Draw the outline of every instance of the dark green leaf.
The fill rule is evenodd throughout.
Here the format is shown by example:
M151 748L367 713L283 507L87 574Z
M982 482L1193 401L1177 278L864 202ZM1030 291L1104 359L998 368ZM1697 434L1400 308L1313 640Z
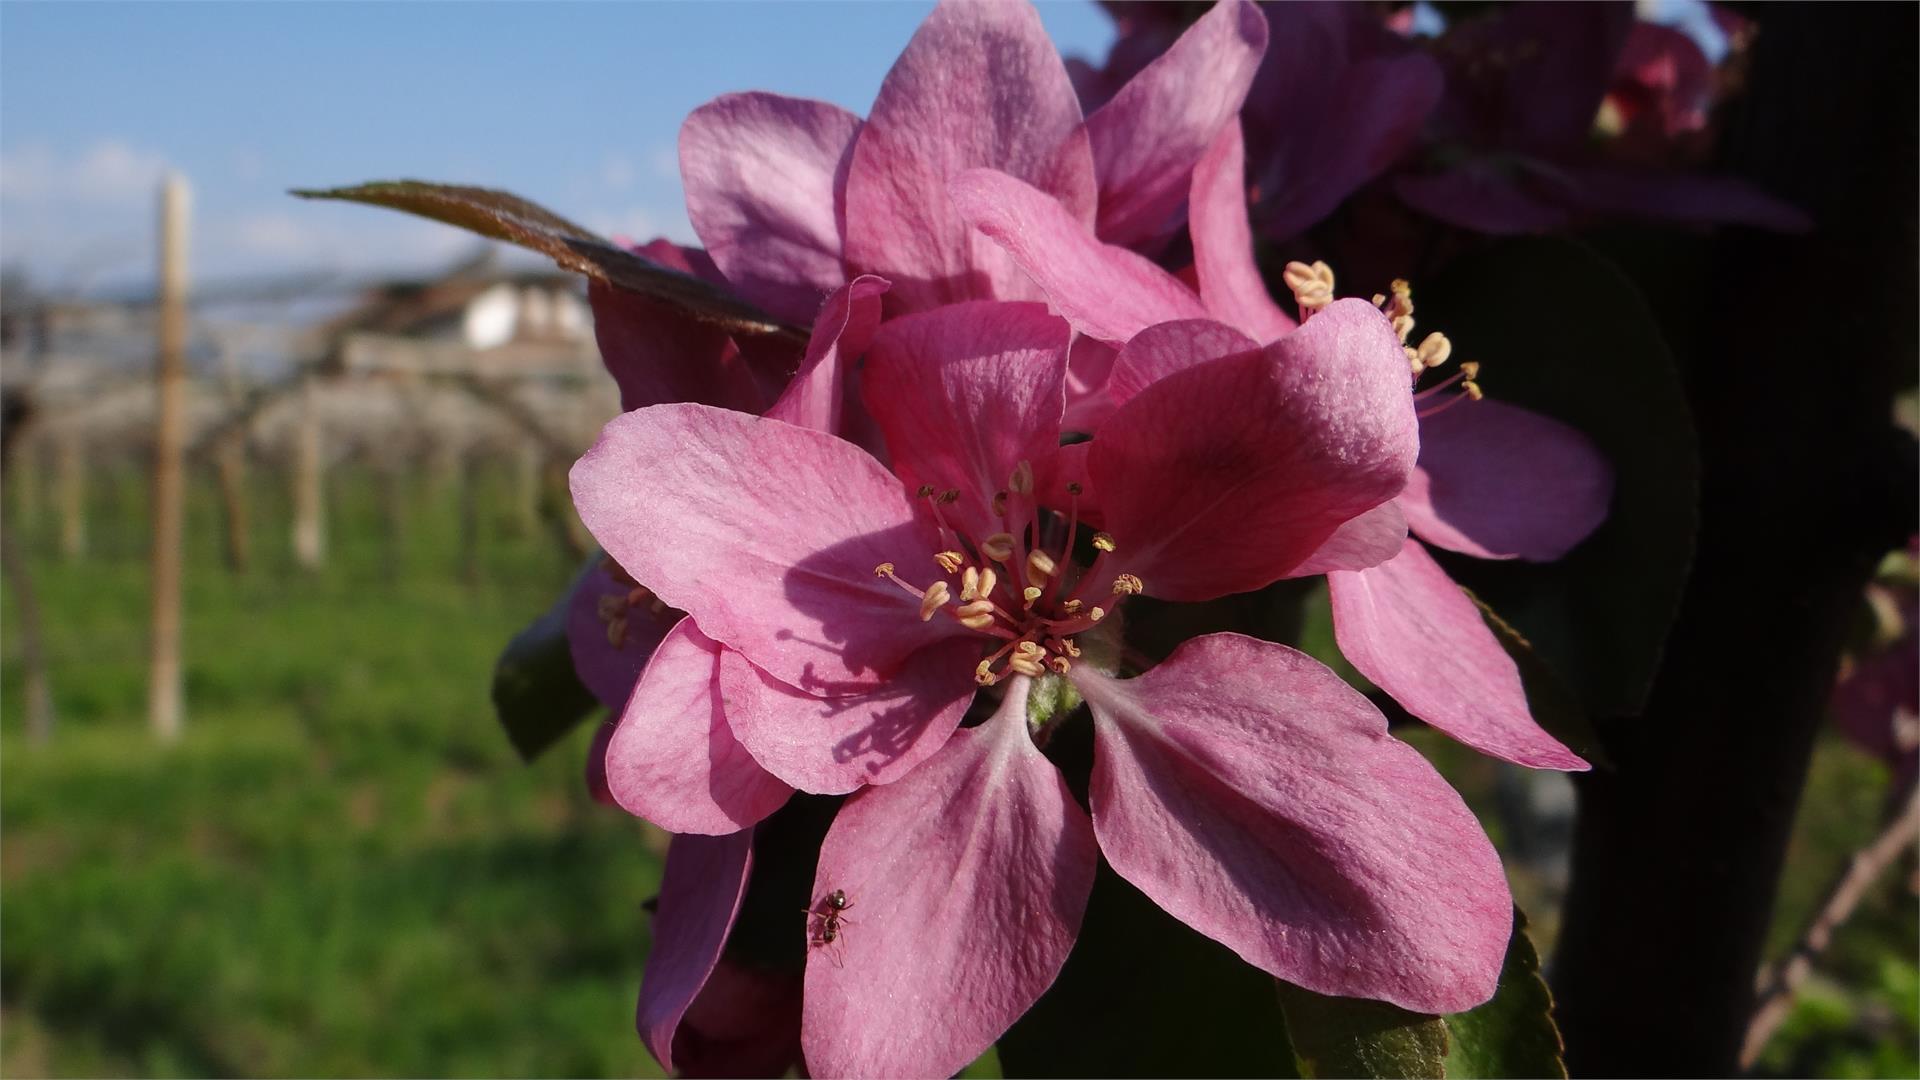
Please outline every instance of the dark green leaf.
M1538 955L1525 932L1525 917L1516 908L1514 927L1494 998L1471 1011L1442 1017L1411 1012L1382 1002L1323 996L1283 983L1279 984L1288 1030L1302 1077L1428 1077L1467 1080L1471 1078L1566 1077L1561 1038L1551 1016L1552 999L1539 973Z
M998 1042L1000 1065L1006 1077L1291 1076L1292 1070L1280 1009L1271 992L1272 980L1221 946L1176 921L1102 863L1078 942L1055 985ZM980 933L995 933L999 928L982 923Z
M551 257L561 268L642 294L734 334L782 336L805 342L805 332L779 322L757 308L704 281L658 265L611 244L593 233L517 195L490 189L398 179L330 189L295 189L292 193L302 198L350 201L390 208L450 224L489 238L513 243Z
M1452 340L1454 357L1483 363L1480 380L1488 394L1558 418L1589 435L1615 466L1616 493L1608 522L1568 556L1552 565L1476 560L1436 553L1455 578L1472 589L1532 644L1535 654L1559 674L1591 717L1637 714L1662 652L1689 569L1697 520L1698 457L1694 430L1670 352L1640 292L1611 263L1583 247L1559 240L1531 239L1509 242L1458 263L1436 281L1415 284L1420 331L1441 330Z
M1495 998L1478 1008L1444 1018L1453 1040L1446 1062L1446 1075L1452 1080L1472 1078L1539 1077L1566 1078L1562 1039L1553 1021L1551 996L1540 974L1538 954L1525 931L1526 919L1516 908L1513 934Z
M1435 1016L1411 1012L1383 1002L1324 996L1279 982L1280 998L1301 1077L1440 1078L1446 1076L1444 1062L1450 1044L1446 1022Z
M576 675L567 640L566 619L571 588L552 609L513 637L497 661L492 686L492 697L499 720L522 759L530 761L559 740L599 705Z
M1591 719L1562 679L1535 652L1530 642L1469 590L1462 589L1480 609L1484 620L1518 668L1531 715L1541 727L1596 767L1611 767Z

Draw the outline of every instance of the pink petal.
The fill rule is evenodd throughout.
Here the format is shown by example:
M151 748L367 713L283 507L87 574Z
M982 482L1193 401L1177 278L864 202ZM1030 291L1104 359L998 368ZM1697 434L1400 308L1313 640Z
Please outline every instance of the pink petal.
M1538 726L1532 718L1517 667L1485 623L1479 610L1415 539L1409 538L1396 558L1368 569L1330 573L1328 581L1339 650L1355 667L1417 717L1466 745L1503 760L1534 768L1582 771L1590 766Z
M861 449L829 435L777 421L698 405L660 405L616 417L571 472L573 499L582 520L611 555L671 606L693 615L704 634L737 650L787 684L825 693L871 687L921 647L954 634L958 625L946 619L921 622L916 599L873 572L878 564L895 560L910 568L940 549L938 532L919 516L903 485Z
M1069 327L1041 305L982 301L945 306L889 321L876 338L862 374L866 406L881 428L896 473L910 488L959 489L962 498L947 511L949 519L979 539L1000 529L990 504L995 492L1006 489L1013 470L1022 461L1033 463L1051 455L1058 445L1063 412Z
M1117 405L1105 390L1118 352L1114 346L1076 332L1069 347L1067 379L1067 408L1061 424L1064 431L1089 432L1096 430Z
M568 602L567 623L568 643L576 674L601 703L616 712L624 707L633 687L654 650L681 616L669 610L655 614L648 605L627 609L620 645L616 647L609 635L609 624L599 615L602 599L626 600L634 586L618 580L597 565L584 572L575 583Z
M1403 489L1417 453L1416 425L1402 348L1384 317L1366 301L1347 299L1331 304L1296 331L1262 350L1204 363L1162 378L1124 404L1095 435L1087 460L1108 528L1120 544L1113 567L1142 577L1148 594L1170 600L1199 600L1249 590L1300 572L1299 568L1343 523L1385 502Z
M880 322L882 296L890 283L871 275L863 275L833 291L819 312L800 367L777 402L764 415L799 426L842 435L850 371L854 361L867 349Z
M1189 219L1200 294L1205 305L1215 316L1263 342L1271 341L1294 329L1297 323L1272 301L1255 260L1248 216L1243 144L1239 124L1233 121L1220 131L1193 173Z
M1453 1013L1487 1001L1495 989L1510 931L1512 903L1497 853L1463 801L1415 750L1391 738L1380 713L1324 666L1293 649L1232 634L1216 634L1190 640L1159 666L1137 678L1120 682L1076 666L1075 679L1095 714L1097 751L1089 795L1100 849L1116 871L1174 916L1266 972L1319 993L1380 999L1422 1012Z
M1225 126L1232 126L1267 46L1267 25L1256 6L1243 0L1222 0L1086 121L1101 191L1096 234L1108 243L1131 247L1160 242L1177 227L1180 206L1187 197L1189 176L1210 142Z
M684 1016L673 1038L673 1058L680 1077L778 1077L800 1062L800 1028L802 978L799 971L767 970L738 963L723 956Z
M1108 394L1121 405L1159 379L1201 363L1234 354L1259 350L1259 344L1242 332L1222 323L1201 319L1160 323L1141 331L1123 346L1108 382Z
M1547 416L1490 398L1475 402L1461 402L1420 421L1420 463L1399 501L1414 532L1431 544L1483 558L1521 558L1536 561L1557 560L1599 527L1607 516L1613 489L1613 470L1601 452L1583 433Z
M843 194L851 148L861 123L855 115L828 103L757 92L726 94L691 112L680 131L679 154L690 222L718 266L739 293L778 317L803 324L817 311L823 297L847 280L842 265Z
M1339 570L1360 570L1378 565L1398 556L1409 534L1406 519L1396 498L1345 522L1303 563L1293 571L1294 576L1307 576Z
M1357 189L1395 164L1413 147L1444 89L1444 75L1433 57L1377 24L1375 14L1364 5L1302 2L1268 6L1272 43L1242 116L1261 205L1262 232L1278 240L1289 239L1321 220Z
M962 720L977 688L972 672L983 651L974 641L958 639L931 646L914 655L883 685L859 693L828 697L810 695L769 676L736 653L728 653L720 663L720 685L732 731L759 764L786 783L813 794L844 794L866 784L886 784L904 775L939 749Z
M1025 723L1027 679L1011 681L1004 704L985 725L956 733L941 753L900 783L869 789L846 802L822 844L814 891L817 905L837 889L851 902L836 942L810 945L803 1013L803 1042L808 1067L815 1076L950 1076L983 1052L1052 984L1078 934L1097 863L1093 831L1056 770L1032 744Z
M760 766L734 736L724 712L717 682L722 648L699 631L691 619L681 619L657 649L625 707L605 755L608 789L618 806L673 833L728 834L752 826L785 803L793 790Z
M643 1042L668 1074L674 1071L672 1050L676 1028L714 969L746 889L751 862L752 830L745 830L726 836L676 836L669 847L637 1011L637 1026Z
M954 205L975 228L1004 247L1044 293L1051 306L1077 330L1099 340L1120 344L1154 322L1207 317L1206 309L1185 285L1149 260L1123 248L1102 243L1056 200L1011 176L979 168L958 175L950 186Z
M588 298L594 315L596 340L604 363L620 388L623 411L668 402L691 401L758 413L765 403L762 389L726 332L632 291L595 281L589 283Z
M1096 197L1092 156L1070 80L1034 9L1026 4L947 2L928 17L886 77L856 144L847 183L846 256L852 268L881 274L895 283L894 297L904 310L918 310L954 301L979 298L1032 299L1038 294L1001 251L973 235L948 199L947 181L968 168L987 167L1010 173L1060 200L1068 221L1091 227Z

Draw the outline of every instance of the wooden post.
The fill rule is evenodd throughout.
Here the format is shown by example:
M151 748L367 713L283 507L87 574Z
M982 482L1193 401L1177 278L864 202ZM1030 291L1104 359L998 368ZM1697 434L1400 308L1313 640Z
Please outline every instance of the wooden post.
M215 461L224 514L226 564L232 572L239 574L247 570L250 558L250 538L246 496L246 468L245 457L247 438L244 427L221 438L215 452Z
M60 516L60 548L63 558L69 562L77 562L85 556L87 545L86 514L86 455L83 439L78 432L68 430L60 433L57 440L56 466L57 470L56 482Z
M152 601L149 721L156 736L165 742L178 739L182 726L181 619L184 478L182 464L185 427L185 372L188 194L184 181L175 174L166 179L160 196L160 290L153 497Z
M303 384L294 455L294 500L293 547L297 564L305 570L318 570L325 563L326 535L323 481L322 436L317 398L317 379L308 375Z

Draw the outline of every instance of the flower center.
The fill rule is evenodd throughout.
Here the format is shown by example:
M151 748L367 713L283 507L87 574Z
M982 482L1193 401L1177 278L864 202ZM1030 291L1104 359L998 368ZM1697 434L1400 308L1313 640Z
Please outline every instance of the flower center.
M987 520L998 530L977 538L951 523L943 508L959 501L960 491L923 485L917 495L926 500L940 531L943 548L931 555L942 576L924 589L903 579L890 561L875 568L876 576L888 578L917 600L919 617L925 622L941 614L1000 644L975 667L975 681L986 687L1014 674L1037 677L1049 671L1064 674L1082 653L1073 636L1093 627L1144 586L1138 576L1112 572L1107 563L1117 547L1112 536L1098 531L1091 540L1096 554L1093 564L1081 569L1071 559L1079 527L1079 484L1067 484L1070 504L1065 516L1042 508L1035 497L1032 466L1023 460L1015 469L1006 488L993 495Z
M1390 286L1390 295L1374 295L1373 302L1390 320L1408 360L1412 379L1416 387L1426 373L1442 366L1451 358L1452 346L1446 335L1436 332L1428 333L1417 347L1409 344L1415 324L1410 284L1405 279L1395 279ZM1474 361L1462 361L1457 367L1455 373L1414 393L1417 416L1429 417L1465 401L1479 401L1483 395L1477 379L1481 364ZM1446 393L1457 387L1457 392Z

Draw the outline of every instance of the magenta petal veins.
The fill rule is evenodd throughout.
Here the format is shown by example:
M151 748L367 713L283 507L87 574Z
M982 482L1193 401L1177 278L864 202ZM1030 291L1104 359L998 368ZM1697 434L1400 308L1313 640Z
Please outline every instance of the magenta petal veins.
M626 704L606 753L608 791L622 808L674 833L723 834L750 827L780 807L793 789L763 769L732 734L717 683L722 647L702 635L689 617L674 627L654 654Z
M1381 999L1424 1013L1460 1012L1486 1001L1495 989L1511 925L1511 899L1497 854L1467 806L1418 752L1390 737L1380 713L1324 666L1292 649L1229 633L1192 639L1147 674L1123 682L1076 668L1075 677L1096 718L1096 760L1089 793L1095 830L1108 863L1166 911L1272 975L1319 993Z
M838 889L851 904L835 940L810 944L803 1010L803 1046L814 1076L950 1076L983 1052L1053 983L1079 931L1097 860L1092 827L1053 766L1033 745L1026 728L1027 679L1015 677L995 715L980 727L958 732L929 763L898 783L862 791L842 807L822 846L814 888L816 902Z

